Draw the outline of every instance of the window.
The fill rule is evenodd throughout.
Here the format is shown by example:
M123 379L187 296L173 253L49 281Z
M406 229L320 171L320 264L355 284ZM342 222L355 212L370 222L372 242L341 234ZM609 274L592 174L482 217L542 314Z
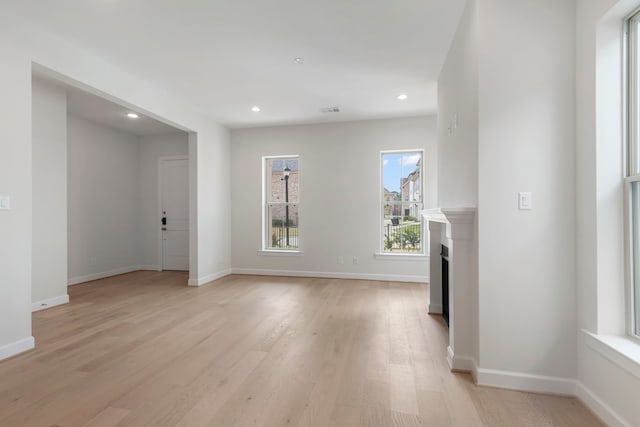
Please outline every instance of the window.
M300 196L299 175L299 165L298 156L282 156L278 157L263 157L264 183L264 199L263 250L278 250L295 251L299 249L299 200Z
M640 130L640 66L639 62L640 52L640 12L628 19L628 67L627 98L628 103L627 114L627 159L625 183L625 199L627 216L626 228L630 283L628 287L629 333L640 338L640 140L639 136Z
M405 151L381 152L381 174L382 178L381 199L382 222L381 239L382 252L390 254L424 254L424 236L421 212L423 208L423 151L419 150Z

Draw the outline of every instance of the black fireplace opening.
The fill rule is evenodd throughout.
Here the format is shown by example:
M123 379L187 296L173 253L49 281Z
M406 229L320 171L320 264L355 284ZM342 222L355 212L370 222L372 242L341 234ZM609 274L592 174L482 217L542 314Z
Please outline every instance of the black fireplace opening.
M441 245L441 252L442 290L442 315L448 327L449 325L449 250L445 245Z

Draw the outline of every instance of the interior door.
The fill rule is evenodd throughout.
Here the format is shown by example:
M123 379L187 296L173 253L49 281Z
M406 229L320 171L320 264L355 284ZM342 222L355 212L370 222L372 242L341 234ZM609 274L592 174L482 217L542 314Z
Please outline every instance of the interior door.
M162 229L162 270L177 270L188 271L189 267L189 184L188 159L161 159L160 164L160 179L162 220L160 225Z

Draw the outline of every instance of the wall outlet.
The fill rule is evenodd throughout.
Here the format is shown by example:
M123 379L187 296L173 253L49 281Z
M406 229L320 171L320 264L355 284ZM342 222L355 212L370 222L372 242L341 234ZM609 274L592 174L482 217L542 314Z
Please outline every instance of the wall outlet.
M338 256L337 259L337 264L341 264L340 265L344 264L344 261L343 256Z
M89 260L89 262L90 266L94 266L97 265L97 261L96 257L91 257Z
M2 195L0 197L0 210L9 210L10 208L10 196Z
M359 261L358 257L353 257L353 264L356 265L360 262Z
M518 205L520 210L531 210L532 208L532 193L530 192L519 192L518 197Z

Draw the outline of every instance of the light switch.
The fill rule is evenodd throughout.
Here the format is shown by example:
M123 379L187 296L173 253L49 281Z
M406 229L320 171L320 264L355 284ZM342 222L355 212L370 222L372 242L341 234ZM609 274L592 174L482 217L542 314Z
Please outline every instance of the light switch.
M9 210L10 208L10 196L0 196L0 210Z
M518 201L519 209L522 210L531 210L532 208L532 193L530 192L519 192L518 197Z

